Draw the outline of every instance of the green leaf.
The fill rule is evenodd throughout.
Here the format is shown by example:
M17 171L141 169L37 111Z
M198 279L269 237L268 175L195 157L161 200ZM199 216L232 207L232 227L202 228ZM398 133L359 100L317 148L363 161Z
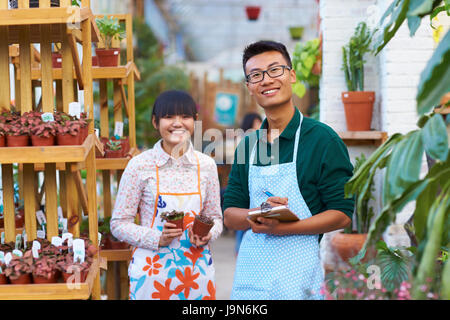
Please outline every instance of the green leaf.
M406 138L399 142L392 152L391 156L388 163L385 179L385 186L383 196L384 203L388 203L398 195L403 193L403 191L413 183L418 180L420 172L423 154L424 150L421 131L417 130L409 133Z
M301 82L297 81L294 85L293 83L293 92L300 98L304 96L306 92L306 87Z
M433 7L433 0L410 0L408 12L408 16L422 16L428 14L432 11Z
M421 115L429 111L440 103L440 100L444 94L450 91L450 31L449 30L441 41L428 62L420 77L417 96L416 95L418 113Z
M421 22L421 18L416 16L408 16L407 20L408 24L408 27L410 31L410 37L414 36L417 30L420 26Z
M435 114L425 125L422 131L423 144L428 155L434 159L444 161L447 159L449 149L448 144L448 139L446 127L443 117L439 114Z

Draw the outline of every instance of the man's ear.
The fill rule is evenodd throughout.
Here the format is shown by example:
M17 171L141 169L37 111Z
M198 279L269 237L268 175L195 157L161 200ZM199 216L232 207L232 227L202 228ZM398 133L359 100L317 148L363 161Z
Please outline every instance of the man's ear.
M290 70L291 83L294 84L296 81L296 71L293 69Z
M253 96L253 94L249 87L249 82L246 82L247 89L249 94L251 95L249 96Z

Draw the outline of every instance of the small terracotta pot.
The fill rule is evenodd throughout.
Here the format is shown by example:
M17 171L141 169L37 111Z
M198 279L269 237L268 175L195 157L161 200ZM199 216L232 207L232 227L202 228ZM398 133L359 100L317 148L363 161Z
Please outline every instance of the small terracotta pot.
M121 158L122 156L122 150L105 150L105 158Z
M84 271L80 273L80 283L85 282L88 274L88 271ZM64 282L67 282L69 278L70 277L74 274L72 273L70 273L62 272L62 275Z
M110 248L114 250L128 249L129 245L128 243L120 241L112 240L110 240Z
M167 222L171 223L176 225L177 226L172 228L176 229L180 229L184 230L183 225L184 217L176 220L168 220Z
M16 136L7 135L6 138L6 143L8 147L21 147L28 146L29 144L29 137L28 135L24 135Z
M246 11L248 20L253 21L259 20L258 19L261 9L259 6L246 6Z
M62 68L62 54L60 53L53 52L52 55L52 67L55 68Z
M32 134L31 139L32 146L53 146L55 143L55 136L51 135L48 137L40 137Z
M369 131L371 126L373 106L375 99L375 92L371 91L355 91L351 92L342 92L342 100L344 104L344 108L345 112L347 127L348 131Z
M367 233L361 234L353 233L355 234L347 234L340 232L335 234L331 240L331 244L335 249L338 253L342 260L348 263L349 259L357 255L362 248L367 238ZM363 262L367 262L369 260L374 256L372 252L366 252L366 254L364 257Z
M9 280L11 284L30 284L31 282L31 275L29 272L28 274L24 274L19 277L19 278L14 280L10 278Z
M193 233L201 237L203 237L207 235L214 224L208 224L204 222L199 219L199 217L201 216L197 215L194 220L193 226L192 229Z
M114 49L100 49L96 48L96 54L98 58L98 65L101 67L117 67L119 64L120 50L116 48Z
M79 145L80 143L80 141L79 134L75 136L69 134L65 134L63 135L59 134L55 137L57 137L57 145Z
M88 135L88 126L84 126L86 127L81 127L79 135L80 141L79 145L83 144Z
M5 147L5 136L1 135L3 136L0 136L0 147Z
M92 56L92 66L98 66L98 57L96 56Z
M24 213L20 212L18 213L20 214L15 215L15 224L16 228L23 228L24 226Z
M4 275L6 274L1 273L3 274L0 274L0 285L8 284L8 278Z
M51 276L48 279L44 277L35 275L35 274L32 275L33 281L33 283L37 284L50 283L56 283L58 279L56 270L54 271L53 271Z

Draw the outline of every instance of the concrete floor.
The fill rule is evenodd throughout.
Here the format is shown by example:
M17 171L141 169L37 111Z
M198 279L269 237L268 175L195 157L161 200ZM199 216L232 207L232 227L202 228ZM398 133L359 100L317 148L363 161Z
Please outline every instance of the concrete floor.
M216 300L229 300L230 298L234 275L236 259L234 250L235 244L235 236L233 231L229 231L222 234L215 242L211 243L211 250L215 268L216 284Z

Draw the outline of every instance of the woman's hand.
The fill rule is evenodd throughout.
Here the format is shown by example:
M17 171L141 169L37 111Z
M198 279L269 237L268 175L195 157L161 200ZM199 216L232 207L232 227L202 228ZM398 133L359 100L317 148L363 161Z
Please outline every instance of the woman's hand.
M168 222L166 222L163 227L163 228L159 243L159 247L164 247L170 245L171 242L176 238L181 236L183 232L181 228L175 229L176 225L172 223Z
M189 228L188 232L189 238L191 243L198 247L206 245L208 243L212 236L210 232L205 236L201 238L197 235L193 234L192 229L193 228Z

